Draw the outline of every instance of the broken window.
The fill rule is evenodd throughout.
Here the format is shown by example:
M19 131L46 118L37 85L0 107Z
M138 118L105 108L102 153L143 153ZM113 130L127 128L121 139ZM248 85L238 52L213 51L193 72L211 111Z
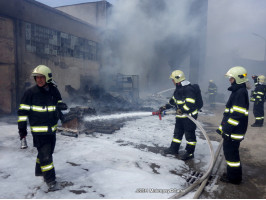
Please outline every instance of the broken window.
M99 46L96 42L82 38L74 36L70 34L58 31L53 30L42 26L31 23L26 23L25 30L25 47L27 52L31 52L40 55L51 55L58 56L73 57L88 60L92 60L97 61L99 57L97 54Z

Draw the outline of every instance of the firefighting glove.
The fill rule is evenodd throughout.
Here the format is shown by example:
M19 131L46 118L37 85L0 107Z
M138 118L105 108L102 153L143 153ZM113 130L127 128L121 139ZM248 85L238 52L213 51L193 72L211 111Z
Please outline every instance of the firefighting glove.
M58 117L61 121L63 123L65 119L65 118L64 114L60 111L56 112L58 113Z
M252 75L252 79L257 79L258 76L256 75Z
M27 136L27 130L25 129L19 129L20 140L21 140Z
M216 131L216 133L218 133L220 135L224 134L223 133L223 131L222 130L218 128Z
M254 82L255 84L257 81L258 76L256 75L252 75L252 78Z
M181 109L177 109L176 112L177 115L182 115L183 113Z
M223 132L219 129L217 129L216 132L217 133L220 135L222 135Z
M223 132L222 136L224 140L231 140L231 134L224 132Z
M159 108L159 112L162 112L166 110L166 106L163 106Z
M57 102L56 108L61 111L63 110L67 110L68 108L68 107L65 103L61 102L59 102L58 104Z

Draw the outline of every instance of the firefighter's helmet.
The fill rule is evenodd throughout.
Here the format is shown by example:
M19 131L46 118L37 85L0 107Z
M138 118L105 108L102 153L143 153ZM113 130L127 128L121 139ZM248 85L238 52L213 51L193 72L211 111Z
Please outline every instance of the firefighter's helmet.
M265 82L265 76L264 75L260 75L257 77L257 81L262 84Z
M228 72L224 75L228 77L233 77L235 79L236 83L236 84L240 84L244 83L248 81L247 74L247 72L245 68L241 66L237 66L230 68Z
M213 83L213 80L208 81L211 83Z
M39 65L35 68L34 69L32 73L32 76L44 75L46 78L46 82L48 83L52 82L52 73L50 68L44 65Z
M185 76L183 72L184 71L178 70L176 70L172 72L169 78L174 80L175 83L178 83L184 80L185 80Z

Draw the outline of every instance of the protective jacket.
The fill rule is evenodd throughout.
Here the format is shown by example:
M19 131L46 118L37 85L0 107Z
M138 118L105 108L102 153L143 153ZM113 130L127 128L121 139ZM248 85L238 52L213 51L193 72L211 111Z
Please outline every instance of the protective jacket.
M211 95L215 95L217 92L217 88L216 84L212 83L210 83L208 87L208 94Z
M169 100L169 104L166 104L166 109L168 109L172 107L174 107L177 109L181 109L183 113L185 113L195 117L197 116L198 112L196 104L196 95L195 90L189 82L188 81L189 84L183 86L178 84L172 98ZM184 115L176 115L177 118L188 118Z
M215 84L211 82L209 84L208 90L209 100L210 106L214 108L215 106L215 99L217 91L217 87L216 84Z
M227 89L232 92L226 105L226 107L223 116L222 122L217 131L218 133L222 135L224 134L233 140L240 141L244 139L244 136L246 132L248 123L248 115L249 103L248 92L246 88L246 83L241 83L243 84L234 84L230 87Z
M250 101L258 103L259 102L264 102L266 89L265 85L260 84L256 84L255 89L252 95L251 94L251 98Z
M195 150L195 147L197 142L195 133L196 127L196 125L189 119L183 113L185 113L191 116L196 119L197 119L198 110L196 104L196 91L190 83L189 81L183 81L182 80L181 85L176 85L176 89L174 93L172 98L170 99L168 104L165 105L165 108L168 109L174 107L177 109L181 109L182 113L182 114L177 114L176 117L176 121L173 140L172 141L169 150L176 153L179 151L179 148L183 137L184 133L187 141L186 148L185 148L187 153L191 156L192 156Z
M263 126L264 120L264 105L266 89L266 86L259 83L257 85L256 83L255 89L252 94L251 97L250 101L254 102L253 113L255 117L255 124L260 125L258 126Z
M25 93L21 100L21 103L18 112L18 127L20 131L25 130L26 132L27 126L27 119L29 119L31 131L33 135L50 135L55 133L57 129L58 115L58 111L56 107L57 103L62 102L62 99L60 93L56 87L52 84L48 84L49 88L47 91L44 87L39 87L36 85L28 89Z

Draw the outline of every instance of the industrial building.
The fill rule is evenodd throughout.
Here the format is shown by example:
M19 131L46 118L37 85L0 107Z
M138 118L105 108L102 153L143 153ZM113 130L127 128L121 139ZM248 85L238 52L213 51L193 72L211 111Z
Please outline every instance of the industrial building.
M96 2L90 2L77 4L64 6L56 7L56 9L64 12L70 15L80 19L97 27L101 28L105 28L107 25L109 17L111 13L112 4L106 1L98 1Z
M32 0L11 0L9 1L0 1L0 86L0 113L11 113L15 111L17 107L25 89L33 84L33 80L30 76L33 68L40 64L48 65L52 70L54 79L57 82L63 98L68 95L65 89L65 85L70 85L75 88L79 89L83 80L88 84L92 84L98 81L98 77L100 65L100 60L99 45L100 47L99 29L95 26L58 10Z
M102 58L101 54L103 34L108 21L112 5L106 1L93 2L53 8L45 5L33 0L11 0L7 1L0 1L0 111L1 114L6 114L15 113L25 89L34 84L31 74L32 69L38 65L43 64L49 66L53 72L53 78L57 83L63 99L69 98L68 88L80 91L90 85L97 85L99 82L99 73L105 62ZM185 59L189 58L189 79L196 83L199 81L198 71L203 68L205 55L205 51L207 12L208 0L193 3L190 10L194 17L199 19L200 23L199 36L192 41L185 41L181 44L172 44L172 51L166 56L169 61L170 65L173 70L177 66ZM138 77L138 74L121 76L117 76L119 80L114 81L119 85L123 81L122 85L126 85L121 91L125 91L133 94L134 99L139 97L138 87L146 87L138 83L139 81L147 85L152 84L150 78L146 76ZM152 15L159 11L159 8L152 8Z

